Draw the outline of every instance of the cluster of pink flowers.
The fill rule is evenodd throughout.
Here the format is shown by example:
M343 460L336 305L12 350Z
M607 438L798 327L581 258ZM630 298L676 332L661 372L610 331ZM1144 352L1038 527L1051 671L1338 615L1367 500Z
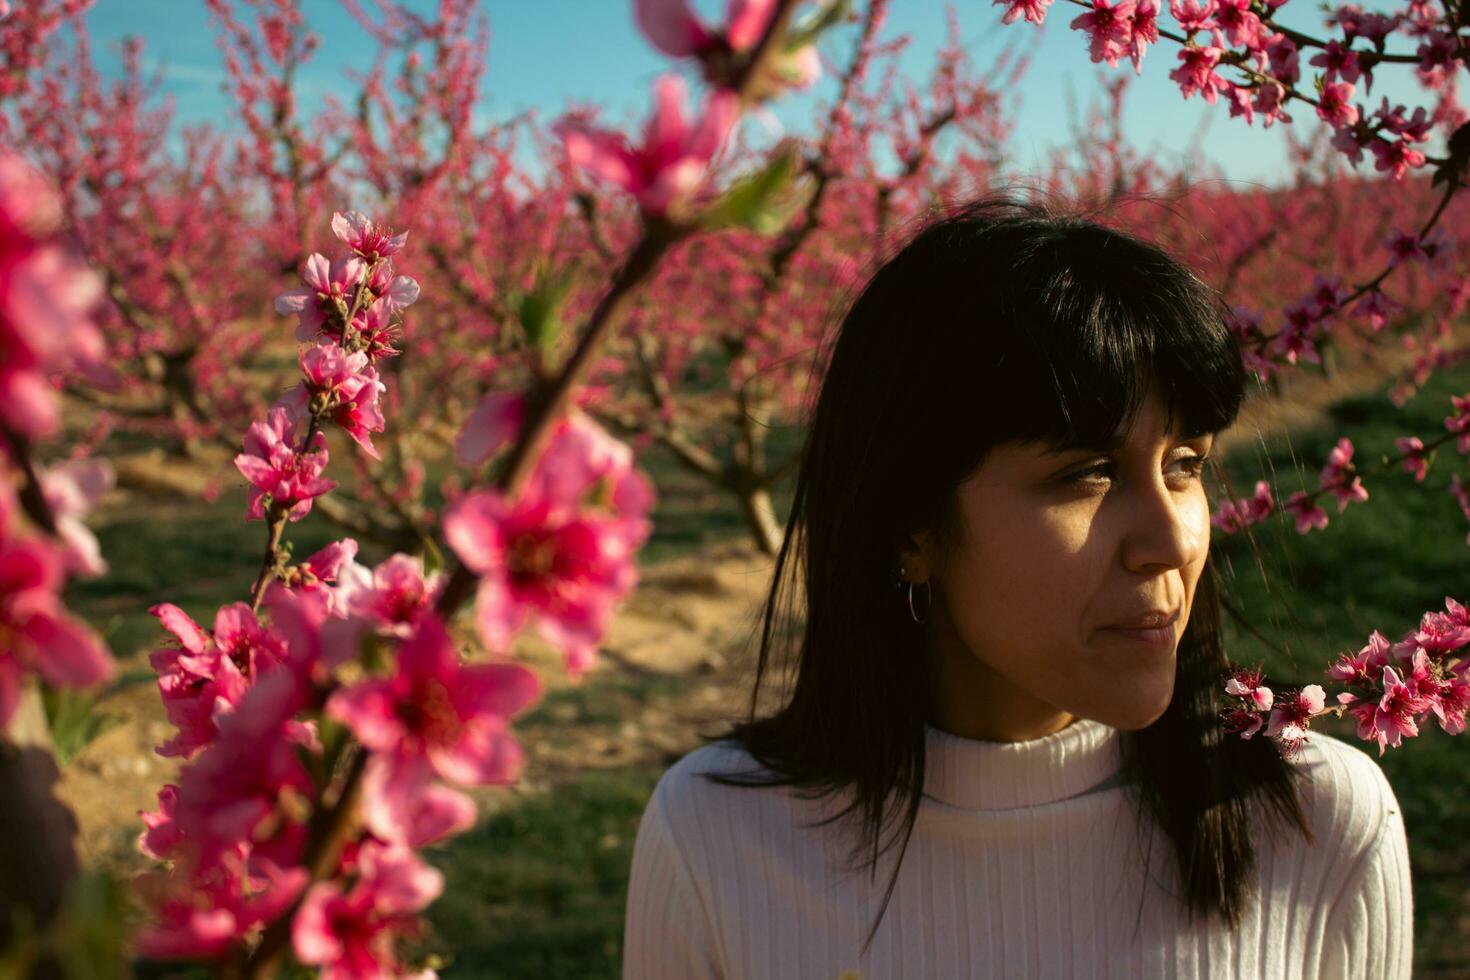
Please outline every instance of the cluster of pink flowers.
M1380 755L1389 747L1399 747L1403 738L1418 736L1421 724L1431 716L1449 735L1464 732L1470 704L1470 615L1464 605L1447 596L1444 611L1425 612L1417 628L1409 630L1394 644L1376 630L1357 653L1344 653L1326 670L1329 678L1347 688L1336 695L1334 707L1327 707L1327 694L1320 685L1309 685L1282 698L1272 694L1258 670L1235 668L1224 686L1231 703L1223 715L1227 731L1249 738L1263 730L1289 755L1307 741L1312 719L1328 713L1353 717L1360 740L1378 743Z
M1343 436L1329 453L1327 462L1319 475L1319 488L1310 494L1304 491L1298 491L1290 495L1283 504L1283 509L1294 517L1297 533L1306 533L1312 529L1324 529L1328 523L1328 514L1314 501L1323 493L1330 493L1337 498L1339 513L1344 511L1348 503L1366 501L1369 496L1351 462L1354 448L1350 440Z
M26 677L36 675L55 686L88 687L113 677L115 665L100 637L66 609L61 593L68 575L99 575L106 569L96 540L80 520L111 483L111 469L99 460L77 460L46 468L30 457L30 442L58 431L60 417L52 376L80 372L105 383L110 377L102 364L100 334L90 311L100 292L100 281L59 243L60 205L51 188L14 153L0 148L0 731L4 731L17 707ZM33 482L29 507L31 529L25 526L13 476Z
M421 912L442 889L442 879L415 851L469 828L476 808L461 788L513 782L525 764L510 721L540 698L541 682L525 667L503 661L514 635L534 616L539 633L565 651L568 671L576 678L589 667L615 605L636 582L635 551L647 535L652 492L627 449L577 410L554 424L529 478L514 496L482 489L457 497L443 520L443 535L478 583L476 621L493 663L464 663L444 608L446 575L427 574L419 558L397 553L372 568L357 563L358 543L342 539L295 565L278 539L287 519L305 515L315 497L331 489L322 425L335 422L372 454L367 432L382 430L373 360L391 350L388 335L371 331L373 307L397 313L417 295L411 280L380 272L405 242L357 214L337 215L332 228L353 252L331 265L320 255L308 262L308 286L279 303L301 324L303 382L252 427L236 466L251 480L250 517L270 517L274 527L255 604L233 603L218 610L210 631L167 602L152 609L177 642L151 658L176 735L157 751L187 759L176 783L162 789L157 810L143 815L142 851L169 864L144 882L154 917L136 943L145 957L247 958L265 928L286 922L294 960L331 976L398 976L415 968L398 960L397 940L418 934ZM492 395L470 416L455 446L461 463L477 467L523 434L527 403L520 395Z
M769 28L775 9L774 0L730 0L724 28L710 28L690 9L686 0L636 0L635 13L639 26L654 47L671 57L698 59L712 85L695 119L687 115L685 82L676 74L661 75L653 84L654 107L636 147L622 133L598 127L583 113L568 114L553 128L563 141L571 164L632 195L646 217L677 216L701 186L741 114L740 96L729 88L731 67L747 57ZM821 73L816 47L808 41L790 49L781 48L770 61L768 89L809 88Z
M58 240L62 215L59 201L48 183L15 153L0 147L0 425L19 436L32 440L56 433L61 419L51 376L81 372L97 384L110 384L113 378L105 365L103 339L91 314L103 291L100 279L76 259Z
M50 684L69 687L87 687L112 678L116 667L106 647L93 630L65 609L61 591L72 560L70 549L38 534L22 533L17 504L4 469L0 467L0 731L6 727L17 706L25 676L36 673Z
M576 679L588 669L615 606L636 583L636 567L631 560L651 529L647 516L653 500L652 486L634 467L631 449L610 436L579 410L555 424L549 443L525 489L513 499L494 491L479 491L462 497L449 509L444 522L446 538L461 560L479 577L475 616L483 642L492 651L505 652L531 615L540 635L563 653L568 671ZM524 415L524 402L516 395L491 395L473 412L456 446L461 463L482 464L514 436Z
M1332 131L1331 145L1355 167L1371 152L1376 170L1397 182L1432 163L1436 168L1434 185L1444 184L1445 203L1464 185L1469 114L1458 100L1459 83L1465 72L1466 41L1452 8L1413 1L1391 12L1369 12L1349 3L1330 8L1327 23L1339 33L1323 40L1278 22L1288 0L1170 0L1168 8L1181 33L1164 33L1179 44L1177 67L1169 73L1186 99L1198 94L1212 105L1223 96L1231 114L1252 123L1258 115L1265 126L1293 120L1286 110L1292 101L1311 106ZM1395 232L1388 241L1389 261L1383 273L1350 290L1334 286L1329 298L1313 297L1286 308L1283 329L1267 334L1256 319L1238 316L1236 324L1247 366L1264 380L1281 364L1320 363L1318 346L1343 304L1357 300L1354 310L1376 335L1401 306L1380 289L1386 274L1408 262L1443 263L1450 241L1433 227L1445 212L1443 202L1420 232ZM1125 55L1139 71L1146 48L1160 40L1159 5L1153 0L1085 0L1086 12L1072 19L1071 26L1088 34L1092 60L1115 66ZM1407 107L1384 98L1375 111L1354 100L1358 90L1371 91L1375 69L1384 64L1413 65L1418 84L1434 99L1434 107ZM1006 8L1003 23L1022 19L1041 24L1052 0L993 0ZM1434 136L1445 138L1449 154L1437 158L1427 151ZM1393 38L1417 40L1416 53L1390 50ZM1321 522L1316 511L1300 515L1314 527ZM1233 82L1220 73L1233 67L1242 80ZM1304 68L1314 69L1314 78L1303 79Z
M251 423L235 466L249 482L248 518L267 519L273 510L296 522L310 512L314 498L332 490L337 483L322 476L330 458L321 424L333 421L373 458L379 456L370 434L383 431L385 423L378 400L386 388L375 366L377 360L398 354L392 343L395 318L418 298L419 286L411 277L394 274L392 258L406 243L406 232L394 235L357 212L334 213L331 228L349 251L334 262L316 252L306 261L305 288L281 295L276 301L277 312L298 316L297 339L310 344L300 355L302 380L269 410L266 420Z
M1211 522L1214 527L1225 533L1234 533L1263 520L1274 511L1274 500L1270 486L1264 479L1256 483L1252 496L1233 500L1223 500L1212 516Z

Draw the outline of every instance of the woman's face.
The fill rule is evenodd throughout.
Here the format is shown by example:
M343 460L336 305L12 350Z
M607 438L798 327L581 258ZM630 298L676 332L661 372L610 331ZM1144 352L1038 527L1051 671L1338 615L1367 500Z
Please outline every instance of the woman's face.
M958 490L959 538L933 562L921 561L932 579L936 666L932 720L940 728L969 737L1010 740L1040 737L1084 716L1128 731L1148 726L1166 710L1173 691L1178 641L1185 629L1209 545L1210 513L1201 478L1202 459L1212 448L1213 434L1188 437L1165 430L1166 411L1152 392L1115 447L1059 451L1044 445L1009 443L994 448ZM1154 612L1174 617L1161 630L1128 629Z

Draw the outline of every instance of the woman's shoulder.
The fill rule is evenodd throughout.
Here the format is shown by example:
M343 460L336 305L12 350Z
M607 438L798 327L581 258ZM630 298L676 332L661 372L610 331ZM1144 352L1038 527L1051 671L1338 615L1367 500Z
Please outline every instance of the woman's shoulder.
M749 794L752 790L722 784L708 777L736 777L748 775L768 776L771 771L757 761L741 744L732 739L723 739L700 746L687 753L663 773L655 788L651 802L671 818L689 818L713 805L720 805L733 794Z
M1315 731L1291 762L1301 778L1297 784L1304 815L1318 844L1330 847L1339 855L1362 853L1373 848L1385 833L1402 824L1397 797L1377 761L1360 747L1343 740Z

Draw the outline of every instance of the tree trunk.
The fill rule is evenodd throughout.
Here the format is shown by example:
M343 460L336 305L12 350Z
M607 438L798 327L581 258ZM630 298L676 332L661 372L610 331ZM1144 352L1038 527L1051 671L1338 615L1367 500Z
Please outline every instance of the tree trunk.
M757 544L763 553L773 556L779 552L784 536L783 526L776 517L775 510L769 491L763 487L737 492L744 517L754 536Z

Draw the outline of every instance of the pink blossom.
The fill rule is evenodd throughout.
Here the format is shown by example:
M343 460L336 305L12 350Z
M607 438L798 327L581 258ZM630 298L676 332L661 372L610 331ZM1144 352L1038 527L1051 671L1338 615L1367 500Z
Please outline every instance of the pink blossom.
M1322 87L1317 108L1318 116L1335 127L1350 127L1359 120L1359 109L1351 102L1355 87L1347 83L1327 83Z
M284 396L279 404L289 409L300 418L308 414L316 414L336 422L375 460L381 457L371 441L371 433L384 431L385 421L378 404L379 394L386 389L364 351L349 353L335 343L323 342L303 351L299 357L304 380Z
M1399 747L1402 736L1414 737L1419 734L1415 716L1426 710L1428 706L1409 685L1404 683L1392 667L1384 667L1383 672L1383 696L1377 704L1373 719L1373 737L1380 745L1380 757L1388 746Z
M219 720L236 707L259 674L285 660L285 647L281 639L261 625L248 604L236 603L221 607L216 615L213 634L207 634L177 606L165 602L149 609L180 640L180 648L162 648L150 654L150 664L158 675L158 686L170 722L178 729L176 736L157 748L158 755L188 757L212 742L217 737Z
M1411 142L1406 139L1401 139L1391 142L1378 138L1369 145L1375 157L1375 169L1379 171L1389 171L1395 181L1400 180L1409 169L1425 166L1426 158L1425 154L1413 148Z
M1299 360L1314 363L1320 363L1320 357L1313 339L1320 330L1315 321L1291 322L1277 334L1270 344L1271 351L1291 364L1296 364ZM1288 315L1292 314L1294 307L1288 307L1286 311Z
M1277 33L1266 39L1264 47L1268 62L1270 75L1279 82L1286 85L1293 85L1300 79L1299 48L1285 33Z
M632 148L623 135L593 127L577 118L566 118L554 130L563 140L572 163L634 195L645 214L662 216L685 200L702 182L707 165L724 143L739 114L738 99L732 92L718 91L708 96L699 120L692 124L685 116L685 87L681 77L665 74L654 83L655 109L644 130L641 146Z
M180 771L175 816L178 829L205 863L247 841L256 852L288 867L298 861L306 832L304 809L291 803L315 797L315 785L301 758L302 751L320 751L305 740L302 724L293 717L308 704L311 694L300 674L283 666L263 672L233 711L219 719L217 736L199 756Z
M65 553L41 538L16 538L10 528L10 506L0 495L0 730L8 723L18 703L23 676L34 671L52 685L85 688L112 678L116 666L101 639L89 627L66 611L60 595L67 559Z
M1351 164L1356 167L1362 160L1364 147L1374 139L1370 136L1361 133L1355 128L1342 128L1335 132L1330 142L1333 147L1346 156Z
M1350 684L1359 685L1369 685L1376 684L1381 671L1389 662L1390 644L1380 631L1375 630L1371 635L1368 643L1355 654L1344 654L1326 671L1331 678Z
M244 439L244 451L235 458L236 467L252 485L248 497L247 520L264 519L266 506L278 506L286 509L290 520L298 521L310 512L313 498L334 489L336 482L320 476L328 462L325 436L317 431L307 452L296 449L297 424L284 407L276 406L271 409L266 420L252 423Z
M346 608L339 596L339 590L331 587L337 584L347 568L355 567L353 561L358 551L358 542L350 538L331 543L299 564L287 567L280 581L287 588L299 594L319 599L322 603L324 614L331 616L346 616Z
M456 460L463 466L478 466L490 458L519 433L524 423L525 399L520 393L492 393L481 400L462 426L455 443Z
M1298 491L1290 496L1283 504L1283 509L1295 517L1295 528L1298 534L1304 534L1314 528L1320 530L1327 526L1328 516L1325 511L1314 503L1305 492Z
M1451 613L1428 612L1424 615L1417 630L1406 640L1416 652L1422 652L1438 661L1470 644L1470 625L1464 621L1463 615L1457 617L1451 604ZM1454 602L1447 598L1447 605ZM1458 607L1462 614L1464 607Z
M462 786L513 782L523 765L522 751L509 730L509 719L537 699L541 687L533 674L517 664L462 665L454 646L438 617L425 613L416 618L412 635L400 647L393 677L368 679L335 692L327 702L327 714L348 726L373 755L368 763L370 779L365 782L364 811L369 827L380 836L417 845L426 842L405 823L403 807L419 802L438 803L422 793L434 775Z
M331 222L332 229L337 238L346 244L359 257L370 263L394 255L404 247L407 239L407 231L395 235L387 228L377 225L360 212L349 211L344 213L334 212Z
M395 276L391 260L383 260L374 267L368 285L371 300L386 299L390 312L399 312L416 302L420 295L420 287L417 281L406 275Z
M1245 48L1252 51L1260 50L1264 46L1267 35L1264 26L1258 16L1251 11L1250 0L1217 0L1215 18L1216 23L1231 45Z
M1407 457L1402 461L1402 466L1405 471L1414 475L1416 482L1423 482L1426 476L1429 463L1429 456L1421 439L1417 437L1400 437L1395 440L1395 447Z
M105 364L103 338L91 315L103 292L101 280L54 241L60 229L60 203L48 184L18 155L0 149L0 425L31 439L53 435L61 420L49 375L80 370L99 383L109 383L113 376Z
M1278 700L1272 709L1266 731L1267 736L1276 740L1288 756L1294 754L1305 741L1312 718L1323 711L1325 706L1325 693L1319 685L1309 685Z
M152 909L152 921L140 929L134 941L139 954L150 959L212 959L226 952L234 943L288 911L310 879L305 867L284 868L269 859L252 856L243 845L205 862L190 856L176 863L171 872L153 872L141 877L140 888Z
M1180 85L1183 97L1187 99L1198 91L1205 101L1212 104L1216 101L1218 93L1226 88L1228 83L1214 72L1223 51L1220 47L1190 45L1181 49L1178 54L1181 65L1170 72L1170 77Z
M1365 75L1361 68L1357 52L1353 51L1348 45L1334 40L1327 42L1322 52L1310 59L1309 63L1313 66L1323 68L1327 82L1334 82L1339 76L1346 82L1355 83L1361 75Z
M1181 29L1188 35L1204 30L1218 31L1218 26L1213 18L1217 8L1216 0L1204 0L1203 4L1194 0L1169 0L1170 13L1178 23Z
M138 838L138 847L142 853L156 860L166 860L183 837L177 826L174 813L177 801L177 786L167 783L158 793L159 810L154 813L139 811L139 816L145 828Z
M1235 501L1227 500L1223 501L1211 520L1212 524L1226 533L1234 533L1263 520L1274 511L1274 501L1269 484L1263 480L1257 482L1252 496Z
M1225 730L1227 734L1238 734L1244 739L1250 739L1261 730L1265 722L1265 717L1262 713L1243 707L1232 707L1223 712L1222 716Z
M65 549L67 571L74 575L97 576L106 573L107 567L95 536L81 520L114 484L115 476L110 463L100 459L85 459L65 462L51 467L38 467L38 475L43 493L55 519L58 536Z
M395 956L394 943L399 936L415 937L421 930L416 914L442 893L443 874L421 862L410 848L367 841L358 850L348 886L336 880L317 883L310 888L292 921L292 944L298 961L319 968L322 980L369 980L400 975L401 967Z
M462 498L449 510L444 523L446 538L468 567L481 576L476 615L483 640L492 651L504 651L533 610L540 635L565 653L569 672L578 677L590 663L614 607L637 580L632 557L650 529L645 515L653 500L650 486L632 465L631 451L579 412L559 422L521 497L513 502L488 490Z
M1131 37L1131 26L1134 9L1133 0L1122 0L1115 6L1107 0L1092 0L1089 10L1073 19L1070 25L1072 29L1086 31L1090 36L1090 53L1093 62L1105 61L1111 66L1115 67L1119 58L1128 54Z
M1255 110L1262 115L1263 127L1268 128L1277 121L1288 123L1292 122L1292 117L1285 111L1286 93L1285 87L1275 81L1267 80L1259 83L1256 88L1253 104Z
M1023 17L1026 21L1039 25L1044 22L1047 8L1051 6L1053 0L993 0L993 5L1006 4L1007 8L1002 18L1002 24L1010 24Z
M429 608L443 580L442 573L425 576L422 562L417 558L404 554L395 554L370 570L354 564L345 575L338 593L349 614L365 619L377 627L406 635L412 623Z
M1274 701L1274 694L1270 688L1263 686L1261 673L1256 670L1249 670L1242 668L1236 668L1225 684L1225 690L1228 695L1241 699L1249 709L1256 711L1266 711L1272 708Z
M735 52L747 52L764 36L775 10L774 0L728 0L726 12L726 26L722 32L709 28L693 13L686 0L635 0L634 11L638 26L655 48L672 57L703 57L722 47Z
M1320 475L1320 486L1330 492L1337 498L1340 513L1344 511L1350 501L1366 501L1369 497L1367 490L1361 485L1361 478L1355 475L1351 462L1354 449L1350 440L1343 436L1329 453L1328 459Z
M346 320L355 289L363 280L368 267L357 257L343 258L331 263L323 254L313 253L307 260L303 277L307 287L280 295L275 302L276 313L284 315L295 312L298 316L297 340L310 342L326 328L341 333L341 325Z
M1470 713L1470 679L1462 674L1452 674L1440 683L1437 698L1431 707L1443 731L1451 735L1462 734L1466 728L1467 713Z
M1137 73L1141 73L1141 63L1146 53L1148 45L1157 43L1160 37L1157 22L1159 7L1158 0L1136 0L1133 6L1133 10L1128 48L1130 58Z
M1457 449L1460 453L1470 453L1470 392L1462 396L1451 396L1451 400L1453 409L1452 414L1445 418L1444 424L1447 431L1458 434Z
M354 350L361 350L372 361L387 357L397 356L401 351L392 346L394 341L393 316L398 308L388 295L375 300L364 310L358 312L351 323L356 336Z
M1401 305L1390 298L1381 289L1372 289L1365 294L1354 307L1354 314L1368 318L1371 329L1376 333L1382 330L1387 323L1389 317L1401 309Z

